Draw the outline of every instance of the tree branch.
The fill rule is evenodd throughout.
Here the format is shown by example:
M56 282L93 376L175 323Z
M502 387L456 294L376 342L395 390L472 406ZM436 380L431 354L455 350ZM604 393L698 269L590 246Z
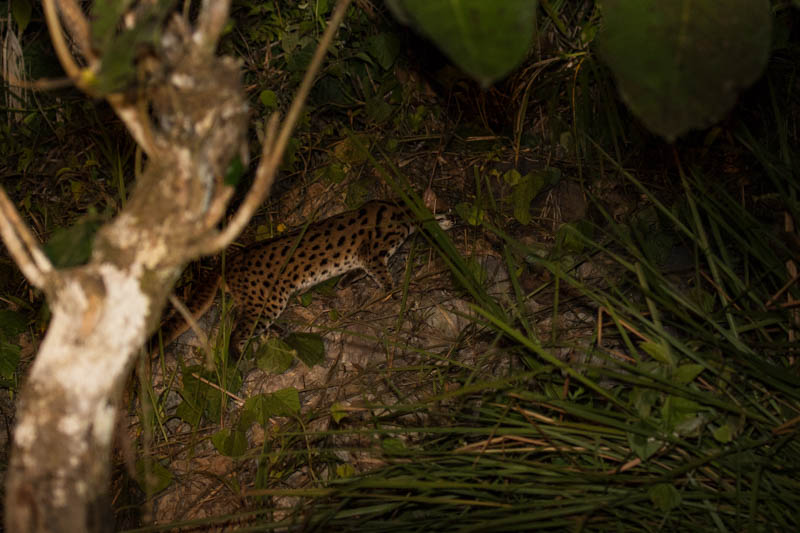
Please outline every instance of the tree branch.
M40 247L35 238L9 199L2 187L0 187L0 235L5 243L12 257L30 283L40 289L44 289L53 271L53 266Z
M313 55L312 59L276 139L273 143L269 134L269 129L272 125L272 120L268 128L268 134L262 149L262 157L256 172L254 183L239 209L227 226L215 236L198 244L194 250L200 255L213 255L219 253L232 243L245 227L256 210L265 200L273 183L282 159L283 154L293 131L300 117L305 101L309 94L326 53L340 24L343 19L351 0L340 0Z
M43 0L43 7L46 21L53 44L55 50L61 64L69 78L79 86L80 68L75 62L69 51L59 19L55 3L55 0Z

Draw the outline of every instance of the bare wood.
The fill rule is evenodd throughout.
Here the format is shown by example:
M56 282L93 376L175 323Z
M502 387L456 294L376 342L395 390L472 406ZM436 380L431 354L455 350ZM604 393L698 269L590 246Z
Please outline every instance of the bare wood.
M62 16L68 28L69 33L77 46L81 54L91 63L97 59L93 52L91 44L89 24L80 7L75 0L59 0L59 8Z
M73 81L77 83L80 73L80 69L74 60L70 53L58 16L55 0L43 0L43 7L45 18L52 41L55 50L60 62L66 73Z
M40 289L44 289L53 271L53 267L49 260L39 246L31 231L24 222L6 194L4 189L0 186L0 235L5 243L12 257L30 283Z

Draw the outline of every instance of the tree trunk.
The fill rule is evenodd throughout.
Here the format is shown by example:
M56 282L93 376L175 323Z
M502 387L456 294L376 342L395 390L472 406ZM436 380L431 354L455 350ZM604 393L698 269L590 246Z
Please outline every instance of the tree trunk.
M42 256L28 264L32 282L38 279L53 309L51 322L21 395L7 476L5 513L8 532L69 532L113 530L109 501L111 445L120 395L142 345L158 323L165 300L185 264L204 250L197 244L216 235L216 225L232 192L222 179L231 160L244 146L248 112L235 61L214 57L211 46L189 30L185 20L172 20L163 39L170 47L159 51L163 81L147 88L149 100L145 105L166 129L160 130L137 111L138 104L117 100L122 117L142 134L150 159L124 210L97 234L89 264L65 271L54 270ZM6 210L4 239L16 237L7 227L13 217ZM19 262L27 259L14 254L12 241L8 248ZM17 228L17 236L26 230ZM36 256L35 248L27 256Z

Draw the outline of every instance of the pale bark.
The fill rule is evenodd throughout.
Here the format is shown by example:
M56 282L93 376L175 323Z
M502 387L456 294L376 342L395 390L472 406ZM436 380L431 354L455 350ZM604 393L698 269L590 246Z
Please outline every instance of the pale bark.
M227 201L232 193L221 180L230 161L244 146L248 112L235 61L213 56L217 35L191 31L186 22L176 18L170 24L159 66L165 79L148 89L149 102L131 102L116 94L111 101L151 158L124 211L98 233L89 264L66 271L58 271L25 259L38 255L38 247L18 238L22 253L12 253L31 282L43 289L51 305L52 319L21 395L6 485L6 527L8 531L106 531L113 528L108 497L111 447L119 396L142 344L158 322L166 297L199 240L215 236L218 219L206 217L209 205L216 200ZM159 122L157 128L141 110L149 107ZM8 229L14 222L7 212L0 222ZM227 9L216 16L227 17Z

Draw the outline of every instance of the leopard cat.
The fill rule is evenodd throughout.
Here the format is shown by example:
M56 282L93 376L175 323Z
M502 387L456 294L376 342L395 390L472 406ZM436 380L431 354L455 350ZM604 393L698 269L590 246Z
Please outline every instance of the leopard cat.
M224 279L219 265L199 280L200 286L187 302L188 309L195 318L199 318L209 309L220 286L232 295L237 319L230 345L234 352L238 350L238 344L259 325L259 329L268 328L286 308L291 296L338 275L361 269L386 292L393 287L393 280L388 268L388 260L418 227L409 208L386 201L370 201L359 209L342 213L309 225L305 228L276 238L254 243L234 252L227 258ZM189 328L189 324L178 315L161 325L164 346L169 344ZM446 215L435 215L436 222L443 229L449 229L453 224Z

